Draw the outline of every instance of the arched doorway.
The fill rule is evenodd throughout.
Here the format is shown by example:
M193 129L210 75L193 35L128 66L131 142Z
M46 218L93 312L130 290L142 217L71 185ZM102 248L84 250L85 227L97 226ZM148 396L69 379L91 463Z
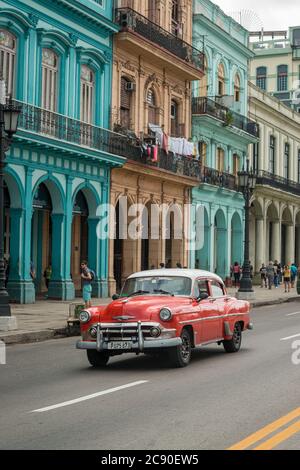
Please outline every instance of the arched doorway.
M118 201L116 207L116 231L114 243L114 277L116 284L117 291L120 291L123 283L126 278L137 270L137 239L135 238L136 234L129 230L130 225L136 218L136 214L134 210L131 214L130 210L133 204L131 200L126 196L122 196Z
M51 195L45 183L41 183L36 190L33 199L32 231L31 244L31 260L32 266L35 272L35 277L34 281L36 290L36 296L40 295L46 291L46 287L44 277L43 275L46 268L53 263L51 262L52 254L52 223L51 216L53 209Z
M204 209L203 234L203 246L198 252L197 250L196 256L195 265L197 269L201 269L205 270L210 271L210 226L209 221L208 214L206 209Z
M182 264L183 260L183 254L182 250L183 246L183 214L181 208L176 204L172 204L169 208L168 212L163 216L165 220L163 221L165 237L165 257L166 265L175 268L177 263Z
M295 238L295 257L297 265L300 266L300 212L298 212L296 216Z
M234 265L235 262L238 262L241 266L243 262L242 256L243 248L243 232L241 219L238 213L235 213L232 219L231 224L231 265Z
M88 223L89 211L86 197L81 189L76 195L73 207L72 234L72 241L71 272L74 285L77 292L81 290L81 278L80 267L81 261L85 260L88 261Z
M293 218L290 208L286 207L282 214L281 235L281 260L283 264L291 264L295 262L295 240Z
M226 276L226 267L227 245L227 241L226 239L227 231L225 215L221 209L219 209L216 214L215 219L215 241L214 245L215 249L214 258L214 269L217 274L223 278L227 277Z
M281 250L280 237L281 239L280 226L279 215L278 210L273 201L269 206L267 210L267 250L266 252L269 259L265 262L273 261L278 260L276 261L282 260L281 255Z
M11 237L10 218L10 206L11 204L9 191L7 186L5 182L4 184L4 209L5 213L4 220L4 256L8 263L9 262L10 256L10 241Z

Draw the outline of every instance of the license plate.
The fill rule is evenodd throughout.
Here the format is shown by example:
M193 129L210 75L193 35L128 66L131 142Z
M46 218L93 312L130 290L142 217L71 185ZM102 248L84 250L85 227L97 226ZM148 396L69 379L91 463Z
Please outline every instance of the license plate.
M111 350L128 350L132 349L132 342L126 341L120 341L118 342L112 342L108 343L108 349Z

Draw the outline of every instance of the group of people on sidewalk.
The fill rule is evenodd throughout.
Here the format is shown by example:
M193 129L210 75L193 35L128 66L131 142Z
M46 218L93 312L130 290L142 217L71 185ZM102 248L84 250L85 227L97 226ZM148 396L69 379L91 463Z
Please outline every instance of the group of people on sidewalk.
M271 290L273 286L278 289L281 284L284 284L285 293L290 292L292 288L294 288L299 273L299 269L296 263L282 265L277 260L274 262L270 261L268 265L263 264L260 270L261 280L261 288L267 288Z

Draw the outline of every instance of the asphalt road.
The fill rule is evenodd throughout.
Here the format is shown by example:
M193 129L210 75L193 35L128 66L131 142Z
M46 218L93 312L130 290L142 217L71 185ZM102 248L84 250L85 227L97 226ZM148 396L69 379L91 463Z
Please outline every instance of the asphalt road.
M0 365L0 449L81 449L106 450L227 449L237 444L236 448L253 448L300 449L300 366L292 363L293 343L300 340L300 302L255 309L252 315L256 330L244 334L242 351L235 355L226 355L222 347L212 346L195 351L191 365L185 369L169 369L151 358L143 356L137 357L129 355L114 358L106 370L95 370L89 367L84 353L74 350L75 339L57 340L36 344L7 347L7 366ZM83 401L61 404L84 397ZM61 405L57 408L46 409L54 405ZM250 436L249 440L238 444ZM295 335L299 337L286 339Z

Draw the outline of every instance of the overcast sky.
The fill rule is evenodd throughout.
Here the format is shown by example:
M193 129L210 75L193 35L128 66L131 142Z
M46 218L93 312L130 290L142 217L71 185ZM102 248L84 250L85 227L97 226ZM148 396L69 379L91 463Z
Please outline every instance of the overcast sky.
M251 10L259 17L265 30L272 30L276 29L282 30L286 29L290 26L300 26L300 0L286 0L282 1L276 0L251 0L249 3L249 0L212 0L218 5L227 13L232 12L237 12L242 10L247 11L242 15L248 19L248 23L253 24L251 28L253 30L260 29L259 22L251 12Z

